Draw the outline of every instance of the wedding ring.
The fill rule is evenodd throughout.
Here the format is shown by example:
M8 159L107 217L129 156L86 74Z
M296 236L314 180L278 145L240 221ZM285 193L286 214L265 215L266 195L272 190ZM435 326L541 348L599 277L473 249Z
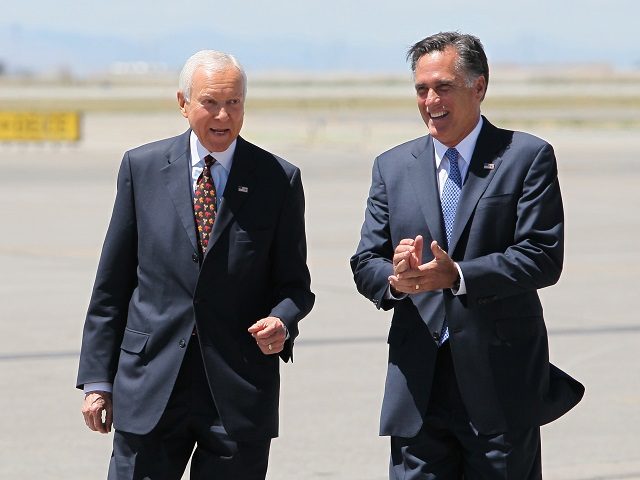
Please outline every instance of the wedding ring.
M271 351L272 351L272 344L268 344L268 350Z

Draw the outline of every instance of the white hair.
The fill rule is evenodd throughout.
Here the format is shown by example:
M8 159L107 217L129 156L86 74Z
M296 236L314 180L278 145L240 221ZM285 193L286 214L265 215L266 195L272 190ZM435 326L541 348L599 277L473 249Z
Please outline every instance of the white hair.
M187 104L190 100L193 76L200 67L207 73L218 73L232 67L237 68L241 75L243 84L243 96L246 96L247 84L247 80L246 75L242 66L232 55L213 50L201 50L192 55L186 62L179 76L179 82L178 89L183 95Z

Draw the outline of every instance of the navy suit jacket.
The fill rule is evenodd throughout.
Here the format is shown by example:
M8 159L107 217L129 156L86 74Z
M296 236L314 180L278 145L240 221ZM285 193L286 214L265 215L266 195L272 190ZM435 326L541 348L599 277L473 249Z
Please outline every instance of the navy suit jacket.
M389 363L381 419L381 435L412 437L420 430L429 400L437 350L436 342L446 316L449 328L451 351L462 398L472 421L479 431L487 434L540 425L552 421L573 407L583 395L583 386L549 363L546 327L537 290L558 282L563 262L563 210L554 152L549 144L531 135L496 128L484 119L458 205L451 244L447 246L436 175L433 140L427 136L402 144L378 156L373 167L373 177L360 242L351 264L358 290L379 308L394 309L389 335ZM468 293L457 297L448 289L410 295L399 301L385 299L394 249L402 239L424 236L423 263L433 259L429 245L435 239L461 267Z
M279 356L264 356L247 330L255 321L268 316L280 317L291 335L279 357L290 359L300 320L310 311L314 302L306 260L303 189L299 169L239 137L229 176L205 256L199 257L192 205L189 132L125 152L118 176L118 187L113 213L105 240L84 328L77 387L93 382L113 382L114 427L118 430L145 435L157 424L167 404L195 325L210 386L221 420L231 437L238 440L273 437L278 435Z

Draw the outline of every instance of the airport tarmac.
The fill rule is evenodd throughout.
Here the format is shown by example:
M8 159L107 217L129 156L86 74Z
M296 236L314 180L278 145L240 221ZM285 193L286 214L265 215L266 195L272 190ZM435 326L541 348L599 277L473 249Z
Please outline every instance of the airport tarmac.
M152 140L181 133L187 124L178 113L95 113L84 116L83 140L76 145L0 145L0 410L0 478L10 480L105 479L112 438L86 429L80 411L82 393L74 388L83 319L115 191L115 178L123 150ZM273 480L383 480L387 478L388 439L376 436L386 365L386 335L391 314L378 311L355 290L348 263L358 241L374 156L387 148L422 134L424 129L416 111L248 111L242 135L301 167L306 194L309 261L317 301L313 312L301 323L294 364L282 364L281 436L273 442L268 479ZM541 122L527 129L551 142L556 150L566 213L566 256L564 272L559 284L541 291L549 333L552 362L586 384L586 397L572 412L542 429L544 478L550 480L640 480L640 324L636 307L640 266L640 203L639 134L631 129L551 127Z

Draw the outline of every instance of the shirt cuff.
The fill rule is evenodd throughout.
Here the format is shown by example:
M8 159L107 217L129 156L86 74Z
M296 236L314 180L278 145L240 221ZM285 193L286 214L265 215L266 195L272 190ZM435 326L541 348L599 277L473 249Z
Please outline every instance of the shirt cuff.
M466 286L464 279L464 277L461 269L458 263L454 263L454 264L458 271L460 278L460 282L459 287L457 290L451 289L452 292L455 296L464 295L467 293Z
M112 383L106 382L96 382L84 384L83 389L85 394L93 392L100 391L110 393L112 392Z

